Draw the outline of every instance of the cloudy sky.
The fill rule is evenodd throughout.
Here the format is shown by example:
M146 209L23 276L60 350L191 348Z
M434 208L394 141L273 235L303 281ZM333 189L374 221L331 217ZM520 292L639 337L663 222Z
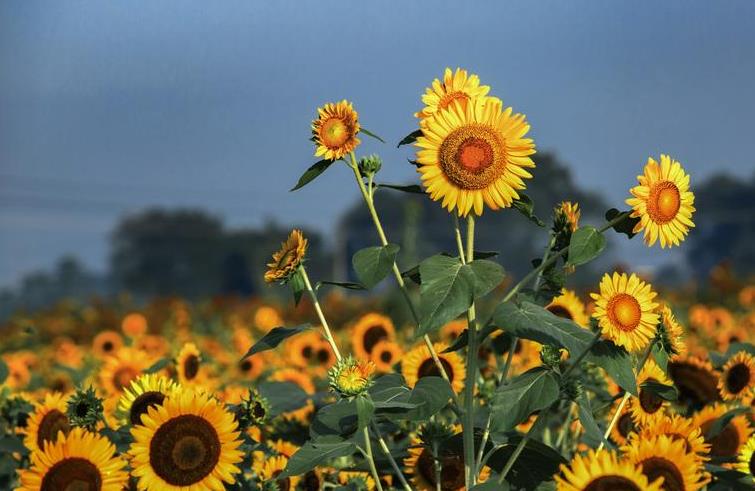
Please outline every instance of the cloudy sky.
M118 217L150 205L203 207L224 218L230 226L260 225L269 219L330 230L340 211L358 196L346 169L333 169L326 178L296 193L287 192L300 173L315 160L309 138L309 123L320 103L345 98L354 101L364 125L393 143L412 129L421 90L447 66L464 66L479 74L495 95L528 116L539 149L556 151L573 169L584 186L601 190L614 205L620 205L647 157L664 151L681 160L697 181L719 170L751 176L755 72L755 1L663 1L416 2L246 1L85 1L69 2L10 0L0 2L0 286L13 284L27 271L49 267L63 253L74 253L95 270L105 270L109 233ZM369 143L363 150L380 152L385 160L383 181L414 180L413 169L405 163L411 151ZM639 261L653 261L647 251L634 247Z

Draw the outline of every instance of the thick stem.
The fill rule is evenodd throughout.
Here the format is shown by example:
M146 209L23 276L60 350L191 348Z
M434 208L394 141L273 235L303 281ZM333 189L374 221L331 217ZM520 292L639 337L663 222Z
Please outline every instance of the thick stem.
M378 491L383 491L382 485L380 482L380 476L375 465L374 459L371 446L369 431L368 427L364 428L365 447L367 458L368 463L375 482L375 485Z
M476 484L476 474L474 438L475 406L474 396L477 378L478 342L475 305L474 301L467 312L468 328L468 339L466 368L467 372L464 393L464 402L465 408L464 413L463 436L465 459L465 477L468 490ZM467 221L466 263L474 261L474 242L475 224L474 215L470 214Z
M339 362L342 358L341 354L337 346L327 321L324 315L316 294L313 289L309 278L305 268L304 268L303 264L300 269L306 288L313 302L314 307L324 331L324 335L335 355Z

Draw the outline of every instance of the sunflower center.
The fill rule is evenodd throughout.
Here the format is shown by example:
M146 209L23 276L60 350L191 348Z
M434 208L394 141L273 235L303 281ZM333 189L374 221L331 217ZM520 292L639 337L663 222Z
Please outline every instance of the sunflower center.
M418 369L417 375L418 379L429 376L436 376L440 378L441 374L437 366L432 358L429 358L422 362ZM454 378L453 368L450 363L443 358L439 358L441 364L445 372L448 376L450 382L453 382Z
M282 479L277 479L275 480L277 487L279 491L289 491L291 487L291 483L289 478L284 478ZM277 470L273 473L273 477L276 477L284 471L281 469Z
M392 356L391 352L386 350L387 351L382 351L380 355L380 359L383 363L387 363L391 362L393 357Z
M129 366L125 366L120 368L116 370L113 376L113 384L119 392L123 390L130 385L131 382L139 375L139 371L133 367Z
M194 415L182 415L172 419L165 423L155 432L150 443L150 464L157 475L168 483L175 486L187 486L198 483L213 471L219 460L221 449L221 443L213 426L204 418Z
M644 412L649 414L653 414L659 410L663 405L663 400L654 393L648 390L640 390L639 398L641 406ZM654 379L649 377L648 381L656 382L658 381Z
M657 184L651 189L647 204L648 213L655 223L665 224L675 218L680 208L681 204L680 192L676 185L668 181L664 181Z
M102 346L102 350L106 353L112 351L114 348L114 344L110 341L105 341Z
M247 372L251 370L253 366L251 361L249 359L243 360L240 365L240 368L242 372Z
M302 479L300 484L304 491L319 491L321 486L320 479L315 471L308 471Z
M667 491L685 491L684 479L680 471L674 463L661 457L651 457L641 462L642 472L647 476L649 481L653 482L660 477L664 477L663 485L663 489Z
M441 490L453 490L462 489L464 485L464 467L463 463L459 457L451 455L440 457L441 471ZM419 473L426 482L430 483L432 488L435 489L437 484L433 454L425 448L420 455L417 462L417 469Z
M200 364L199 357L191 353L184 362L184 375L187 380L191 380L195 378L198 373Z
M560 305L551 305L545 308L555 316L571 320L574 320L570 310Z
M100 473L96 466L88 460L83 458L68 458L58 462L47 471L44 476L40 487L41 491L98 491L102 489L102 478Z
M388 338L388 334L386 329L379 325L368 328L364 334L362 343L365 351L368 353L371 353L372 349L379 341L384 340Z
M320 363L324 363L330 360L330 353L328 349L323 348L317 351L317 359Z
M322 123L321 131L320 134L322 142L326 147L333 148L341 147L348 139L351 133L344 121L339 118L330 118Z
M688 363L680 362L671 362L668 366L670 375L679 392L679 402L684 404L694 410L698 410L708 404L719 400L716 376L705 369Z
M750 379L751 375L749 367L744 364L735 364L728 372L725 381L728 392L732 394L737 394L750 385L751 380Z
M584 491L642 491L635 482L623 476L611 475L604 475L606 476L601 476L591 481L584 489Z
M617 428L620 435L626 439L632 432L636 431L636 426L629 412L624 412L620 417L617 423Z
M39 448L43 448L45 442L55 442L59 432L63 432L66 436L71 430L68 418L64 413L56 409L53 409L46 414L42 419L39 425L37 436L37 445Z
M448 179L460 188L468 190L483 189L489 186L504 173L506 166L505 144L493 128L479 124L469 124L451 132L441 143L438 154L440 166Z
M305 359L309 359L312 357L313 353L313 348L310 346L306 346L302 348L301 354Z
M607 314L612 323L622 330L629 332L634 330L640 323L642 313L639 302L631 295L624 293L619 293L612 297L607 306Z
M732 457L736 456L740 445L739 436L737 430L732 423L729 423L720 433L712 438L705 437L706 442L711 444L710 455L718 457ZM713 424L715 420L705 422L701 426L702 435L706 435Z
M147 413L149 408L159 406L164 402L165 396L164 394L158 391L149 391L141 394L137 397L135 399L131 406L129 418L132 425L141 425L141 416Z

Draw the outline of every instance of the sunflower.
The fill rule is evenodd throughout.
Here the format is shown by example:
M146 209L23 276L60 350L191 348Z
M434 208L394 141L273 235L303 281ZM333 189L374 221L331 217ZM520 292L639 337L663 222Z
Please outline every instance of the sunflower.
M399 345L392 341L383 340L375 344L372 351L370 359L375 364L376 368L379 372L392 372L394 364L398 363L402 356L403 351Z
M373 378L375 370L375 364L371 361L359 360L349 356L341 360L329 370L328 375L330 388L344 397L350 397L362 394L373 384Z
M637 377L637 384L639 388L639 394L636 403L632 405L632 417L639 426L643 426L665 414L665 408L669 406L669 402L663 399L650 390L642 388L642 384L649 382L659 383L668 386L673 384L653 360L648 359Z
M200 373L201 361L202 361L201 354L197 347L194 343L185 343L176 359L176 364L178 379L181 384L190 384L196 381Z
M536 166L529 156L535 153L533 140L523 137L530 130L523 114L512 114L511 108L503 109L501 101L496 99L483 100L478 98L470 101L464 106L456 100L447 108L424 120L421 126L422 135L416 140L418 169L423 184L433 200L438 201L450 212L456 211L459 216L466 216L473 208L476 215L482 215L484 203L493 210L510 206L519 196L517 191L525 188L524 180L533 176L525 169Z
M716 330L716 347L721 352L726 352L733 343L749 342L750 336L749 330L744 326L738 326L733 324Z
M121 328L124 334L133 338L137 338L145 334L148 328L148 323L146 317L142 314L138 312L132 312L124 317L121 323Z
M555 476L557 491L662 491L660 481L649 483L647 478L637 466L624 460L619 460L616 453L604 450L596 452L591 449L586 456L575 455L569 466L564 464L560 466L561 474Z
M148 357L156 359L165 356L169 350L169 345L166 339L158 335L151 335L147 334L135 340L134 347L139 350L144 352Z
M744 351L740 351L729 360L723 367L723 372L719 380L718 387L724 400L740 399L750 393L755 385L755 357Z
M135 426L130 430L134 440L128 452L131 457L132 475L138 479L139 488L148 491L193 489L224 490L224 483L235 484L235 475L241 471L236 465L242 461L244 453L237 449L242 444L233 414L225 410L222 404L206 393L190 389L179 392L165 400L163 405L150 407L146 416L141 417L143 425Z
M353 108L352 103L346 100L335 103L327 103L322 107L318 108L318 118L312 122L312 127L313 140L316 145L315 155L328 160L337 160L353 151L361 142L357 135L361 129L358 119L358 114Z
M584 305L574 292L563 288L560 295L554 298L545 308L556 316L568 319L583 327L587 327L589 323L589 318L585 311Z
M717 457L732 458L736 457L740 449L751 435L752 431L745 415L739 415L732 418L728 424L715 436L709 436L707 433L715 422L728 411L728 407L720 403L717 403L704 408L693 417L694 425L700 428L706 442L711 445L710 454L713 457Z
M380 341L384 340L393 341L395 338L395 328L393 323L390 318L378 313L368 313L358 319L352 329L351 338L351 343L353 348L354 356L361 359L369 359L374 346Z
M292 276L303 261L307 249L308 241L303 235L300 230L294 229L290 234L286 241L281 244L281 248L272 255L272 262L267 264L268 269L263 277L267 283L272 283L278 281L286 282Z
M637 403L636 399L629 399L625 405L620 416L611 431L611 439L620 446L626 444L639 429L632 415L632 406ZM609 412L609 415L613 415L620 405L620 401L616 401L613 405L613 410Z
M282 455L278 455L269 457L257 465L255 470L261 483L267 483L273 481L277 484L277 488L281 491L287 491L295 489L298 482L299 478L294 476L277 480L277 476L283 472L288 462L288 458Z
M667 304L663 304L660 309L662 326L663 326L663 336L662 341L664 345L664 349L668 352L670 358L675 359L687 353L688 348L683 338L684 332L682 327L676 319L672 310Z
M265 333L275 327L281 326L284 322L278 310L274 306L262 305L255 311L253 320L255 327ZM303 257L306 248L307 242L299 233L299 236L303 242L297 246L304 248L299 251L295 251L291 254L300 254L300 261Z
M668 436L674 440L679 440L684 442L686 452L694 454L701 462L705 462L709 460L708 454L711 446L705 442L704 437L699 427L695 426L693 420L689 419L677 414L672 415L665 415L652 421L640 430L636 437L637 440L647 440L659 435L664 435ZM635 438L631 438L633 446Z
M747 474L755 483L755 436L752 436L742 448L739 454L736 469L740 472Z
M293 365L302 368L308 367L315 356L315 353L320 344L321 340L320 334L315 331L308 331L291 338L286 344L285 352L289 362Z
M116 450L113 444L106 438L94 433L88 432L81 428L74 428L69 434L44 445L44 449L40 449L31 453L31 467L19 472L20 485L16 490L21 491L97 490L106 491L122 491L128 482L128 474L124 469L126 462L115 454Z
M695 227L691 217L694 211L694 195L689 189L689 177L679 163L667 155L661 154L661 164L650 157L644 169L644 175L638 176L639 185L632 188L629 192L635 197L626 199L627 204L632 207L631 217L640 219L632 232L637 233L644 230L644 239L647 245L652 246L659 239L662 248L678 245L683 241L690 228Z
M624 347L631 352L636 352L644 349L655 335L659 317L655 311L658 306L653 300L657 294L652 290L650 285L642 281L634 273L629 276L623 273L614 272L612 276L605 274L600 282L600 294L592 293L591 297L596 301L593 317L597 319L603 333L616 344Z
M102 331L95 336L92 342L92 350L95 356L102 358L116 354L123 346L123 338L118 332L110 330Z
M718 388L718 376L709 362L696 357L688 356L683 358L671 361L668 365L668 373L679 393L678 402L696 410L709 404L720 400Z
M447 342L452 344L468 327L468 323L466 319L455 319L444 325L440 331L441 335L441 339Z
M427 346L424 343L419 345L410 351L402 358L401 365L401 372L405 379L408 386L413 387L421 377L432 376L440 377L441 375ZM466 374L465 365L460 355L456 352L442 353L448 346L443 343L434 343L434 348L454 391L459 394L464 386L464 382Z
M352 485L352 486L346 489L354 489L372 491L376 488L375 482L372 476L368 472L350 471L340 471L338 474L338 480L340 484L345 486Z
M662 478L662 489L672 491L697 491L707 484L708 479L701 462L696 458L695 454L687 452L685 448L685 441L675 440L665 435L659 435L646 439L639 439L631 445L623 447L624 458L630 463L639 466L649 481L655 482Z
M574 232L578 227L581 214L578 203L573 203L569 201L563 201L555 209L557 223L560 221L568 226L569 232Z
M405 472L417 489L421 491L435 491L438 487L435 465L435 459L431 450L428 445L423 444L419 438L413 436L411 444L408 449L408 456L404 460ZM465 470L463 456L456 453L447 452L438 456L438 460L441 466L441 478L440 489L444 491L460 491L465 489ZM481 471L477 482L485 482L490 474L490 470L486 465Z
M99 374L100 385L110 394L121 394L124 389L150 365L150 361L145 353L132 348L121 348L116 354L106 358Z
M448 108L453 103L458 101L463 107L472 100L485 97L490 90L489 86L481 85L477 74L469 74L465 69L457 68L455 72L447 67L444 72L443 80L434 79L430 87L426 88L425 93L422 97L422 102L426 105L423 109L414 115L418 118L425 119L440 111Z
M265 356L259 355L257 356L253 356L247 357L236 363L237 373L240 379L247 380L255 380L264 371L266 358Z
M142 415L147 414L149 408L162 405L165 399L182 388L168 377L156 374L146 374L140 376L131 382L129 386L124 390L118 402L116 413L121 425L140 425Z
M24 438L24 444L30 451L43 450L45 442L54 442L57 440L59 433L68 434L72 428L67 413L67 401L68 397L60 393L47 393L42 402L34 404L34 410L28 417L26 424L26 434Z

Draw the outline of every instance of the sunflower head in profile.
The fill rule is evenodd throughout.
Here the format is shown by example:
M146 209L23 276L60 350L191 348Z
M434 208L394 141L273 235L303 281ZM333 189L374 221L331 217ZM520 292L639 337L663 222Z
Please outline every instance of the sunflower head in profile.
M671 359L675 359L688 353L688 348L684 339L684 330L677 320L672 310L669 305L665 304L660 307L661 321L658 327L658 332L661 345Z
M375 365L378 372L392 372L394 365L398 363L404 352L398 343L391 341L384 340L376 343L371 352L371 360Z
M468 73L466 69L458 68L453 72L448 66L444 72L443 79L434 79L430 87L427 87L422 97L425 107L414 116L423 120L442 110L449 108L456 101L464 107L471 101L475 99L484 98L490 90L489 86L481 85L478 75Z
M603 450L597 452L590 450L585 456L576 454L569 465L561 465L561 473L555 476L557 491L659 491L663 490L660 479L650 483L639 467L623 459L620 460L615 452Z
M361 142L357 136L360 130L360 125L358 119L358 114L354 109L351 102L343 100L335 103L327 103L318 109L318 117L312 123L312 138L316 146L315 155L330 160L337 160L353 151Z
M693 416L693 422L695 426L699 427L706 441L710 446L710 457L735 458L752 433L752 429L748 421L747 416L741 414L734 417L715 435L710 434L711 429L718 419L722 417L730 409L722 403L717 403L706 407Z
M372 385L375 371L375 364L371 361L359 360L349 356L340 361L328 371L329 385L333 391L345 397L350 397L362 394Z
M574 292L563 288L560 295L554 298L545 308L556 316L568 319L583 327L589 326L589 317L586 312L584 304Z
M630 445L637 445L636 440L648 440L663 434L674 440L678 440L684 442L684 448L686 452L694 454L700 462L705 462L709 460L708 454L711 446L705 442L703 435L699 427L694 426L693 420L677 414L663 416L656 419L640 429L639 433L632 435Z
M55 442L60 434L67 435L70 431L72 426L67 414L67 403L68 397L60 393L47 393L42 402L35 403L33 412L29 416L26 423L26 434L24 440L24 444L30 451L43 450L45 442Z
M162 405L150 407L146 417L142 417L142 425L132 427L131 433L134 440L129 449L133 476L137 478L139 489L148 490L224 489L224 483L235 484L235 474L241 472L236 465L242 461L243 453L237 448L242 444L233 414L227 411L221 403L203 391L187 389L165 399Z
M755 386L755 357L745 351L741 351L736 354L724 365L722 373L720 377L718 386L722 397L726 400L741 399L750 394Z
M650 157L644 169L644 174L638 177L639 185L634 187L629 192L634 196L625 201L632 209L631 217L640 219L633 229L634 234L644 230L644 239L647 245L652 247L658 240L662 248L679 245L685 238L690 228L695 227L691 217L694 211L694 195L689 189L689 177L679 163L667 155L662 154L660 164Z
M151 365L151 361L146 353L130 347L123 347L115 354L106 358L100 371L99 376L100 384L107 393L113 395L118 395L136 378L146 369Z
M349 489L369 491L373 491L376 487L374 479L368 472L352 471L340 471L338 474L338 482Z
M659 435L645 439L634 439L632 444L622 448L624 458L630 463L638 466L651 483L663 478L663 490L697 491L703 488L710 479L696 455L686 450L684 440L676 440L666 435Z
M82 428L75 428L67 435L62 435L53 442L46 442L43 449L39 449L31 453L31 466L21 471L19 477L20 485L16 490L21 491L99 490L104 491L122 491L128 483L128 474L124 469L127 462L115 455L116 450L113 444L99 434L88 432Z
M494 210L511 206L512 202L519 197L518 191L525 189L524 179L533 177L526 169L536 167L530 156L535 153L535 146L532 140L524 137L530 129L523 114L513 114L511 108L504 109L500 100L492 98L470 100L465 106L455 101L448 107L423 120L420 128L423 134L416 139L418 172L426 191L433 200L442 202L444 208L461 216L467 216L472 209L476 215L482 215L485 205Z
M639 388L639 394L637 399L632 406L632 415L636 423L641 427L662 416L665 414L665 408L669 407L669 402L663 399L649 388L643 387L644 383L656 383L668 386L672 385L672 383L658 365L653 360L648 359L637 377L637 384Z
M176 359L176 368L179 382L183 384L191 384L197 381L200 374L202 359L200 351L194 343L185 343L181 349Z
M263 277L267 283L280 282L286 282L291 278L304 259L307 248L308 242L300 230L294 229L290 234L287 240L281 244L281 248L272 255L272 262L267 264L268 269Z
M581 214L578 203L573 203L569 201L563 201L557 205L554 211L555 218L554 228L558 231L562 229L568 230L570 232L574 232L579 226L579 222Z
M364 315L358 319L351 330L351 342L354 354L357 358L364 359L369 359L374 348L377 343L384 340L391 341L395 340L395 328L391 318L376 312L372 312Z
M742 448L738 456L736 467L737 470L749 476L751 480L755 483L755 435L753 435Z
M590 294L595 301L593 316L597 320L604 335L618 345L624 347L631 352L642 351L656 335L656 327L660 318L656 312L658 305L653 300L657 295L650 286L634 274L629 276L625 273L614 272L613 275L605 274L600 283L600 292Z
M144 374L133 380L120 397L117 404L116 415L121 425L141 425L141 417L148 412L149 408L162 405L166 398L180 389L179 385L167 377L157 374Z
M409 387L413 387L422 377L431 376L441 377L442 376L428 348L424 343L416 347L406 354L402 360L401 367L401 371ZM466 372L464 363L460 355L454 351L447 353L442 352L448 347L443 343L435 343L434 348L438 356L440 363L449 379L452 388L457 394L463 389Z

